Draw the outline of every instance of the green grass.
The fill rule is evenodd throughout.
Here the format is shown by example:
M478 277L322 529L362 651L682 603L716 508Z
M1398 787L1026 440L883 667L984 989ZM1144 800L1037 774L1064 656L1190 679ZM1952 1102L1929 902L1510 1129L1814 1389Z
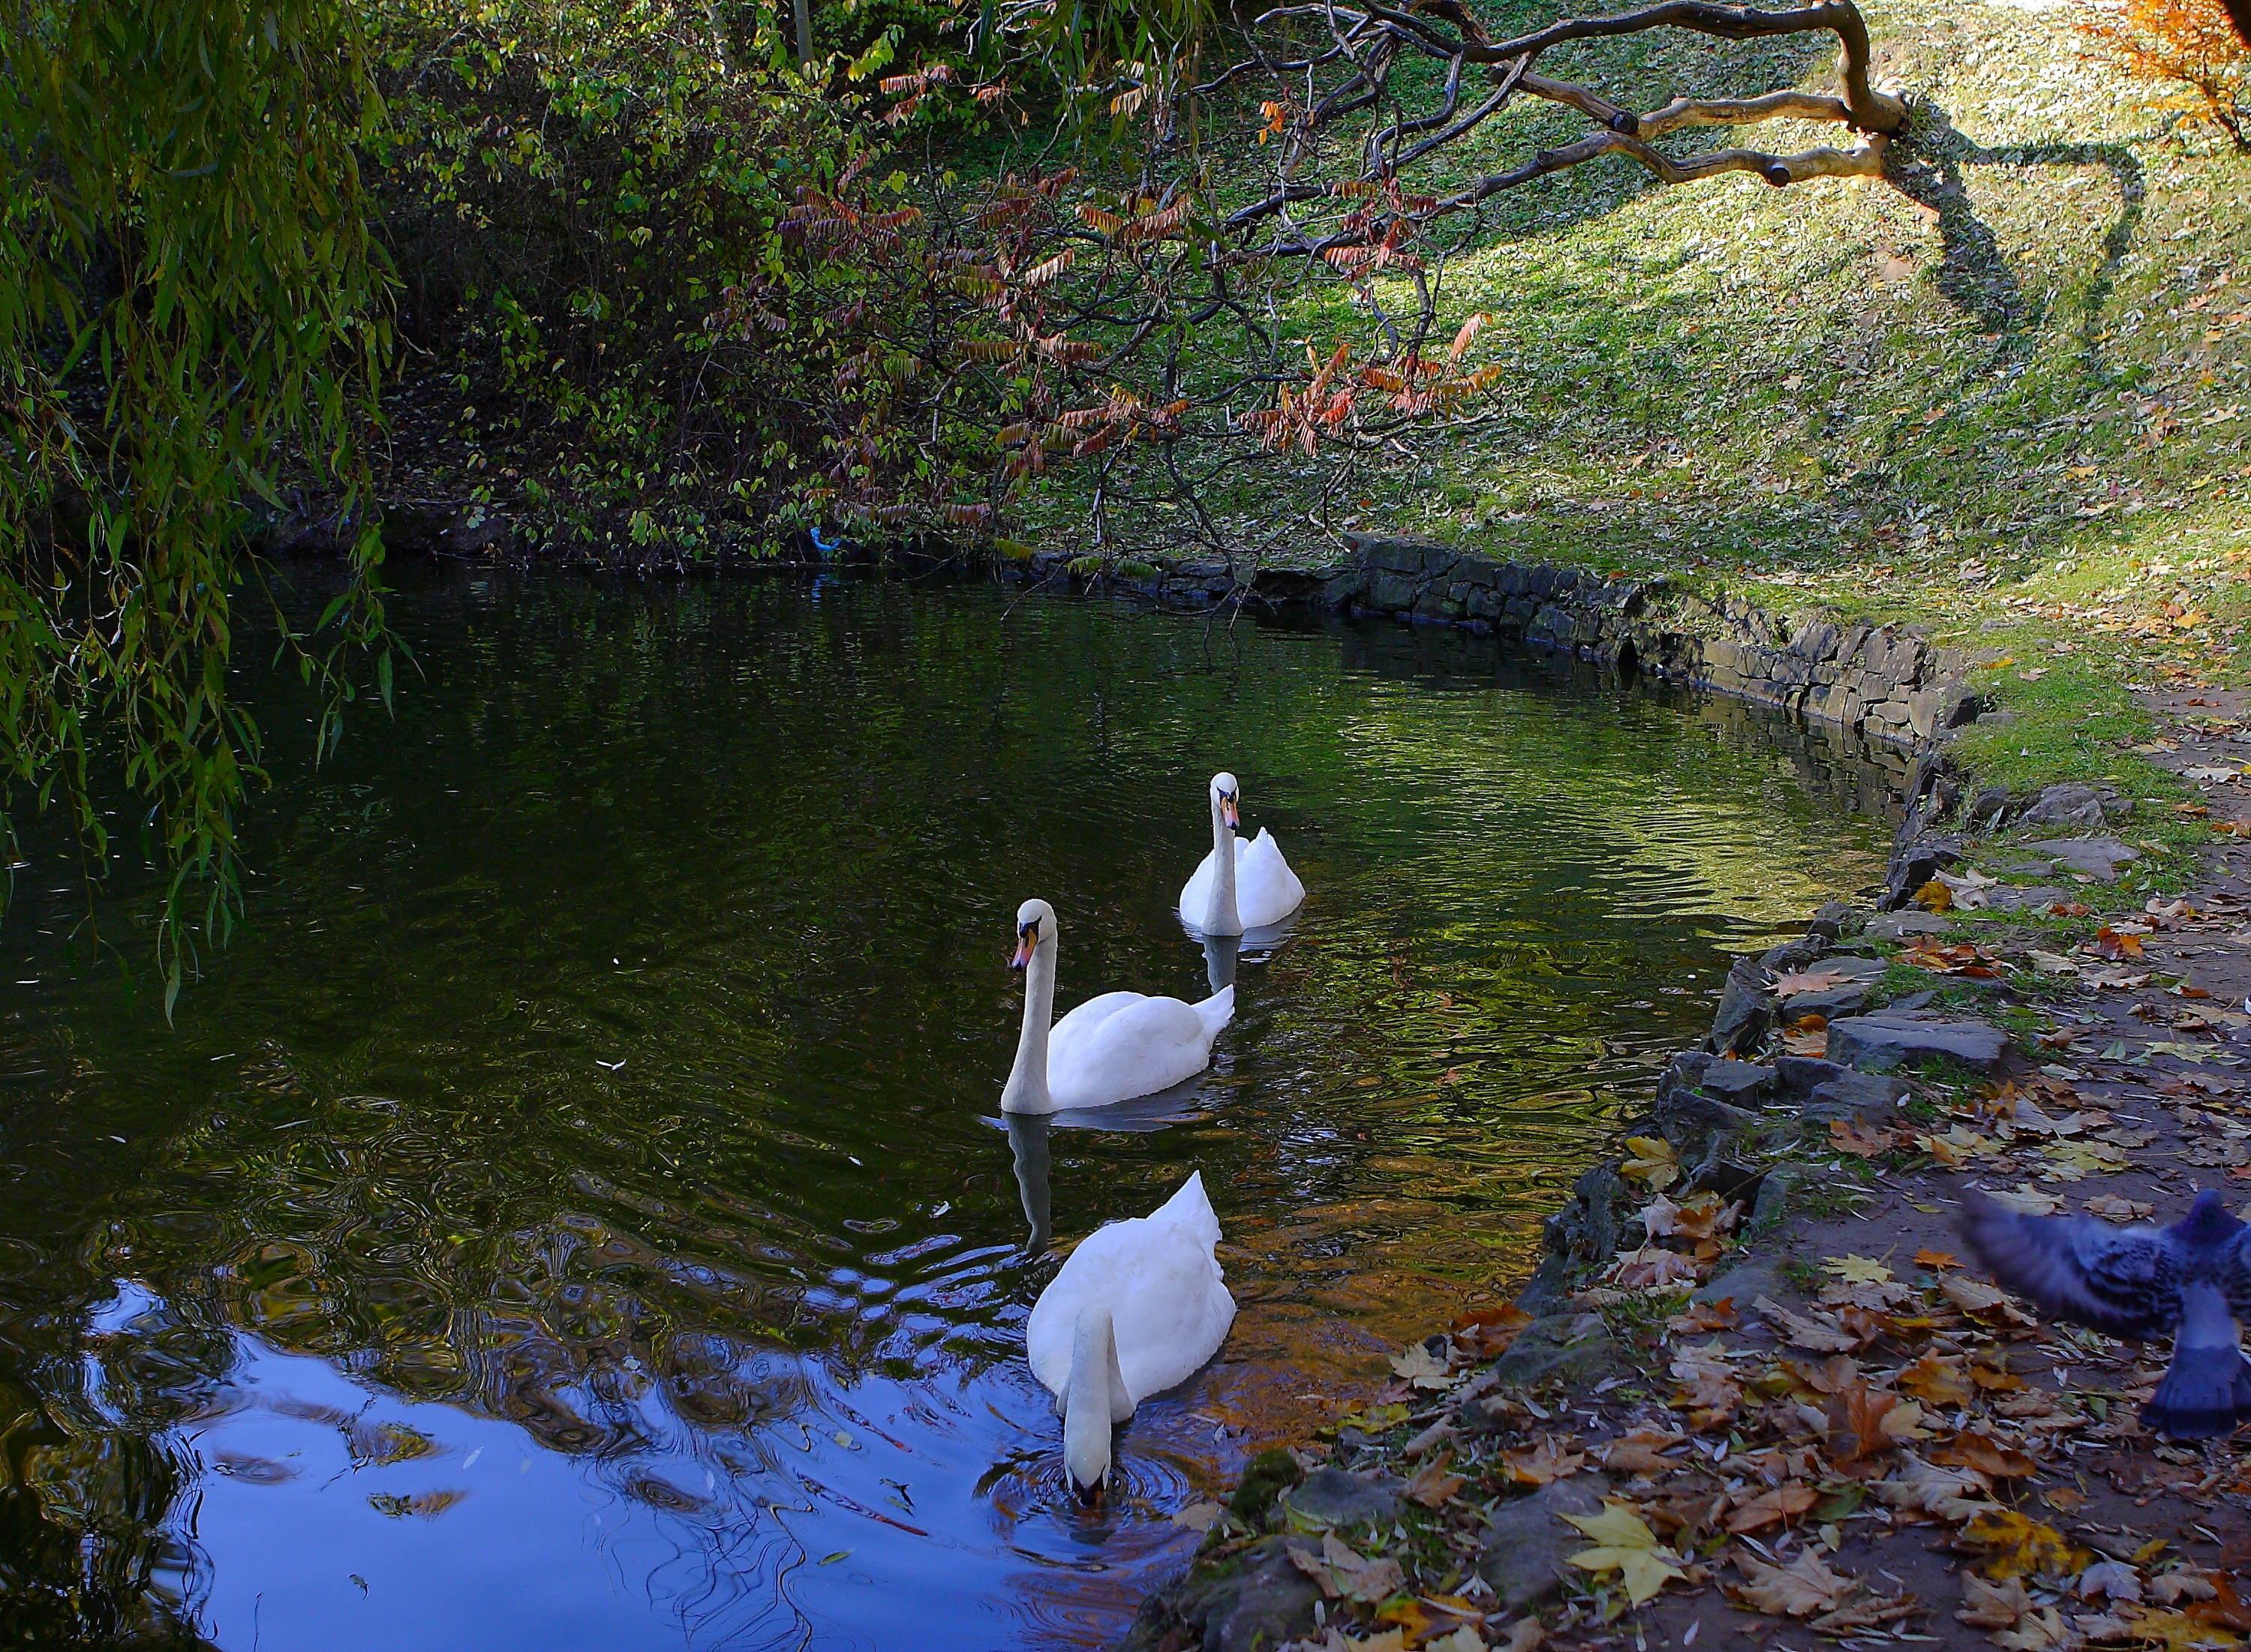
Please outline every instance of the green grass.
M2178 801L2179 785L2130 749L2152 728L2131 687L2245 682L2236 647L2251 612L2241 572L2251 553L2251 165L2212 133L2159 111L2164 89L2127 83L2081 52L2073 10L1880 0L1867 8L1880 66L1912 99L1915 135L1894 151L1899 185L1829 179L1777 191L1741 175L1666 190L1614 158L1500 197L1486 231L1439 274L1445 327L1479 309L1495 316L1472 356L1512 368L1483 425L1413 433L1358 479L1335 526L1434 536L1497 555L1678 577L1726 588L1787 614L1914 622L1942 642L1999 654L1984 688L2018 722L1964 733L1957 748L1967 767L2015 786L2105 778L2133 795ZM1827 65L1775 52L1749 63L1718 43L1646 39L1578 48L1569 71L1645 107L1677 91L1825 83ZM1239 543L1287 528L1285 550L1330 550L1304 520L1326 469L1283 455L1237 470L1206 502ZM1513 111L1455 164L1466 173L1569 134L1576 117L1538 105ZM1332 286L1286 313L1293 336L1321 346L1356 329L1349 294ZM1742 135L1774 148L1835 140L1833 130L1775 126ZM1076 504L1067 476L1049 501L1059 533Z

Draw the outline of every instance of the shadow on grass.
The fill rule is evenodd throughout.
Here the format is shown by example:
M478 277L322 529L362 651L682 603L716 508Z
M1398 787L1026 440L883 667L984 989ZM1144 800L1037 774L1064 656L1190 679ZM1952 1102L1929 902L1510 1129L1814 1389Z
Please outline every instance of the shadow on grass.
M2100 270L2081 300L2077 325L2086 378L2098 384L2109 380L2098 348L2097 326L2145 208L2146 187L2144 165L2125 144L2112 142L2054 142L1984 147L1959 133L1943 107L1920 101L1915 107L1912 140L1894 149L1887 178L1908 197L1936 214L1944 256L1937 283L1941 294L1995 338L1995 356L1986 370L2030 353L2033 333L2049 319L2046 301L2027 298L1990 226L1977 217L1964 182L1965 169L1980 166L2101 168L2111 172L2120 195L2119 213L2102 238Z

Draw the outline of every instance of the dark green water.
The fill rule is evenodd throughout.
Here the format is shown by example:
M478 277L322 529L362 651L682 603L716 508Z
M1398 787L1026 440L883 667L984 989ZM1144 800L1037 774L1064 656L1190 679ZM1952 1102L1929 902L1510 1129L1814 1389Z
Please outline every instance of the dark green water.
M1168 1515L1223 1485L1248 1450L1334 1414L1401 1344L1520 1280L1543 1215L1666 1053L1700 1033L1726 958L1878 874L1883 773L1740 707L1650 693L1447 632L1225 627L1085 603L891 584L618 587L461 572L413 580L394 610L426 668L391 726L363 718L339 760L315 772L293 758L305 708L281 688L260 699L284 762L250 825L251 920L165 1026L156 1002L65 944L85 904L51 854L19 874L0 956L0 1632L54 1644L207 1640L230 1649L986 1649L1106 1645L1153 1575L1195 1544ZM1063 917L1058 1009L1113 986L1202 997L1206 967L1169 906L1209 840L1203 783L1221 765L1243 778L1247 826L1274 828L1312 892L1293 937L1241 972L1239 1013L1196 1094L1049 1139L1056 1242L1152 1206L1200 1165L1228 1234L1221 1256L1243 1310L1219 1364L1139 1414L1119 1447L1125 1491L1098 1525L1067 1507L1049 1402L1022 1364L1021 1324L1055 1259L1026 1257L1021 1192L995 1108L1021 1001L1003 965L1017 902L1043 895ZM100 909L105 938L143 964L147 891L121 888Z

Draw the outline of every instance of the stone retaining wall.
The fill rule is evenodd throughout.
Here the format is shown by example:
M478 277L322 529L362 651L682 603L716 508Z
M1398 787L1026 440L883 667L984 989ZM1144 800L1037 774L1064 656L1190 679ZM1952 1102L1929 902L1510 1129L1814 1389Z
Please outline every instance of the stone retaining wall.
M1284 605L1307 605L1513 637L1533 646L1726 693L1880 738L1912 743L1969 721L1982 709L1966 678L1974 659L1965 651L1934 647L1916 627L1789 619L1736 598L1707 596L1670 579L1612 579L1592 570L1494 560L1451 546L1409 539L1354 536L1347 556L1329 568L1261 568L1245 578L1230 563L1182 563L1140 583L1139 590L1170 606L1207 607L1245 598ZM1044 574L1068 558L1042 556L1032 565Z

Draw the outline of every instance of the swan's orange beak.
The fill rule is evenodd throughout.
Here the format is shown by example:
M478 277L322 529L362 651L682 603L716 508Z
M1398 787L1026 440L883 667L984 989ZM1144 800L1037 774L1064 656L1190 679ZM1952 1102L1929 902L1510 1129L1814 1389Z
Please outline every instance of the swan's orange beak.
M1237 794L1222 794L1221 799L1222 819L1227 827L1231 831L1240 831L1239 799Z
M1019 944L1010 960L1009 968L1013 972L1026 970L1032 957L1038 941L1037 923L1022 925L1019 931Z

